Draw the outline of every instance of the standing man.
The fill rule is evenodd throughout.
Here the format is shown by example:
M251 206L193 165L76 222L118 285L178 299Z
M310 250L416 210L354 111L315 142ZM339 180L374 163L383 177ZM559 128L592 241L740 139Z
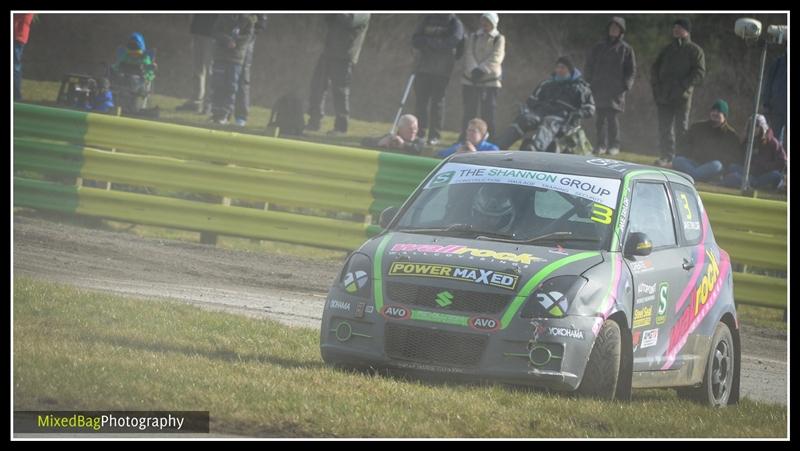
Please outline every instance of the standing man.
M22 75L22 58L24 47L28 41L30 26L33 20L34 14L14 14L14 69L13 78L14 86L13 101L22 101L21 89Z
M211 84L214 50L214 40L213 35L214 25L219 14L193 14L190 29L192 36L192 50L193 64L192 84L193 94L191 98L175 109L181 111L193 111L199 114L209 113L211 107L209 88Z
M349 96L352 79L352 68L357 63L369 23L370 14L330 14L325 16L328 28L324 49L316 65L312 79L309 101L309 119L305 130L316 131L320 129L323 115L325 93L330 82L332 91L336 117L333 131L329 131L328 135L333 136L346 134L348 130L349 110Z
M243 65L245 60L247 45L250 41L255 31L255 25L257 18L255 14L221 14L215 24L214 32L215 44L213 76L213 98L212 121L219 125L227 124L233 111Z
M631 46L623 40L626 24L624 18L614 16L607 24L607 35L605 39L594 46L588 55L585 71L585 78L590 84L597 108L597 123L598 145L595 149L595 153L599 155L607 153L612 156L618 154L620 150L619 125L618 114L624 112L626 92L630 91L633 85L636 73L635 55Z
M412 41L414 49L418 50L415 72L416 113L420 123L419 137L425 138L427 133L428 144L432 146L437 145L441 137L440 132L444 125L445 96L446 88L458 55L458 47L463 46L464 32L463 24L456 15L452 14L430 14L425 17L413 36Z
M252 36L250 41L246 44L245 57L236 94L235 109L234 113L235 121L235 125L239 127L245 127L249 115L250 97L250 71L253 59L254 45L256 40L257 34L266 28L267 14L257 14L257 21L255 25L255 31Z
M654 163L662 167L670 165L675 153L676 134L680 142L688 129L692 95L694 87L700 85L704 78L706 70L704 53L702 49L690 40L691 24L688 18L674 20L672 31L673 41L661 51L652 67L651 82L654 97L658 110L660 158Z

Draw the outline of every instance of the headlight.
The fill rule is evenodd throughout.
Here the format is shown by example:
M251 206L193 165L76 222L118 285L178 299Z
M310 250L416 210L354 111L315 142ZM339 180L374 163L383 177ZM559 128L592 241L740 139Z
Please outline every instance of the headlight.
M371 267L371 261L365 254L359 253L353 253L348 260L341 275L340 281L345 291L351 295L368 298L371 292L371 279L370 275Z
M521 313L522 318L526 318L543 317L541 318L554 317L558 318L565 316L568 310L570 304L575 298L577 294L589 281L581 276L569 275L571 276L560 276L549 279L540 285L527 299L526 304Z

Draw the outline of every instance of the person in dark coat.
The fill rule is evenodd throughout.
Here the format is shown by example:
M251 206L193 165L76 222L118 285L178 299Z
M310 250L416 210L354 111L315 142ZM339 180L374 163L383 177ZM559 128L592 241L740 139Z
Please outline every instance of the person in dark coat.
M210 113L210 90L213 66L214 44L213 32L215 23L219 14L193 14L190 26L190 32L192 36L192 88L193 92L192 97L175 109L182 111L193 111L199 114Z
M437 145L441 137L441 130L444 125L445 97L446 89L457 58L457 49L463 44L464 34L464 28L462 23L455 14L427 14L412 37L413 48L418 51L415 72L416 114L419 120L419 137L428 139L428 145Z
M651 83L658 112L659 142L661 157L653 163L660 166L668 166L674 157L676 140L680 142L688 130L692 96L694 88L702 83L706 72L704 51L690 39L691 27L690 20L681 18L674 21L672 31L673 41L661 51L652 67L651 74Z
M325 47L317 62L312 79L309 100L309 119L305 130L316 131L320 130L323 113L325 93L330 82L332 91L336 117L333 131L329 131L328 135L337 135L346 134L348 130L349 110L349 97L353 66L357 63L368 27L371 14L332 14L324 16L328 26L325 42Z
M744 153L741 148L739 136L727 120L729 110L728 103L719 98L711 107L709 120L694 123L687 133L680 147L679 155L675 156L672 163L672 168L690 175L697 181L706 181L719 182L721 177L725 170L735 164L744 165Z
M239 127L244 127L249 116L250 98L250 72L252 64L255 43L257 34L266 29L267 14L257 14L257 20L254 26L254 32L251 37L250 41L246 44L245 57L243 61L241 74L239 78L234 109L235 125Z
M214 31L215 45L213 79L213 98L212 121L217 124L227 124L230 117L233 113L235 100L243 65L246 57L248 44L251 40L254 33L258 15L252 14L221 14L215 24Z
M624 18L614 17L607 23L607 35L605 39L595 45L589 53L585 67L584 78L590 84L597 108L597 123L598 143L594 153L601 155L607 151L609 155L617 155L620 149L619 126L618 114L624 112L626 93L632 89L636 73L635 55L631 46L623 40L626 29L626 24Z
M788 130L787 123L787 94L788 86L786 54L785 53L770 65L769 69L766 75L764 90L764 101L763 105L766 116L776 137L781 143L784 148L788 148L787 143Z
M582 119L591 117L595 111L595 102L589 85L583 78L579 69L575 67L569 58L562 56L557 61L552 76L541 83L526 101L526 108L515 120L515 121L498 136L495 142L501 150L507 150L528 132L536 130L536 136L532 142L536 150L545 151L561 131L576 127Z
M783 147L774 134L766 119L763 115L757 115L755 139L751 161L749 183L752 188L763 188L775 190L780 189L782 184L785 188L787 156ZM740 164L731 164L723 181L726 186L737 188L741 187L744 171L744 166ZM747 139L741 144L745 152L747 148Z

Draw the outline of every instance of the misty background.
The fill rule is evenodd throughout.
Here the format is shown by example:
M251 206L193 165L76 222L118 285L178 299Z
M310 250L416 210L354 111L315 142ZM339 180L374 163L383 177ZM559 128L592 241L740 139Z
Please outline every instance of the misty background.
M637 73L635 85L628 95L626 111L621 116L622 150L657 155L657 122L650 84L650 68L660 50L671 41L672 22L679 17L689 17L692 22L692 40L705 50L707 71L705 82L694 92L691 121L705 120L715 99L723 97L730 105L729 121L741 135L755 100L760 48L746 44L734 34L734 22L741 17L752 17L761 21L765 30L770 25L787 23L787 14L624 14L614 13L558 14L541 13L507 14L500 12L499 31L506 36L506 55L503 65L503 87L498 95L497 124L499 130L508 125L518 113L517 107L552 70L558 55L569 55L582 72L589 47L604 37L608 20L613 15L620 15L628 21L625 37L636 53ZM59 81L63 74L73 72L101 75L104 64L113 62L115 51L135 31L143 33L148 47L157 49L158 71L154 90L158 94L186 98L191 94L191 55L190 14L45 14L33 24L23 57L23 75L25 79ZM359 120L389 122L394 119L405 84L413 68L412 36L422 18L421 14L376 14L372 15L359 61L354 68L351 92L351 116ZM322 14L274 14L269 14L267 29L257 37L251 76L251 105L270 108L281 95L294 91L307 101L313 69L322 50L326 29ZM462 114L461 85L463 58L457 62L447 89L445 129L458 132ZM480 12L458 15L469 32L477 30ZM767 64L786 51L786 44L769 48ZM583 122L590 140L595 141L594 117ZM406 105L406 112L415 112L413 89ZM332 102L328 99L327 114L333 114Z

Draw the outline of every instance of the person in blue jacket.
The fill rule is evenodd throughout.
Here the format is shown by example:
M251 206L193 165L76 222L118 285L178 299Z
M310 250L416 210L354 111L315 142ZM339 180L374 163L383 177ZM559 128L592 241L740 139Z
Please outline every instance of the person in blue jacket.
M494 151L499 150L498 146L488 141L487 123L478 117L469 121L465 133L466 138L464 142L458 142L447 148L440 151L437 156L444 158L454 153L460 153L480 151Z

